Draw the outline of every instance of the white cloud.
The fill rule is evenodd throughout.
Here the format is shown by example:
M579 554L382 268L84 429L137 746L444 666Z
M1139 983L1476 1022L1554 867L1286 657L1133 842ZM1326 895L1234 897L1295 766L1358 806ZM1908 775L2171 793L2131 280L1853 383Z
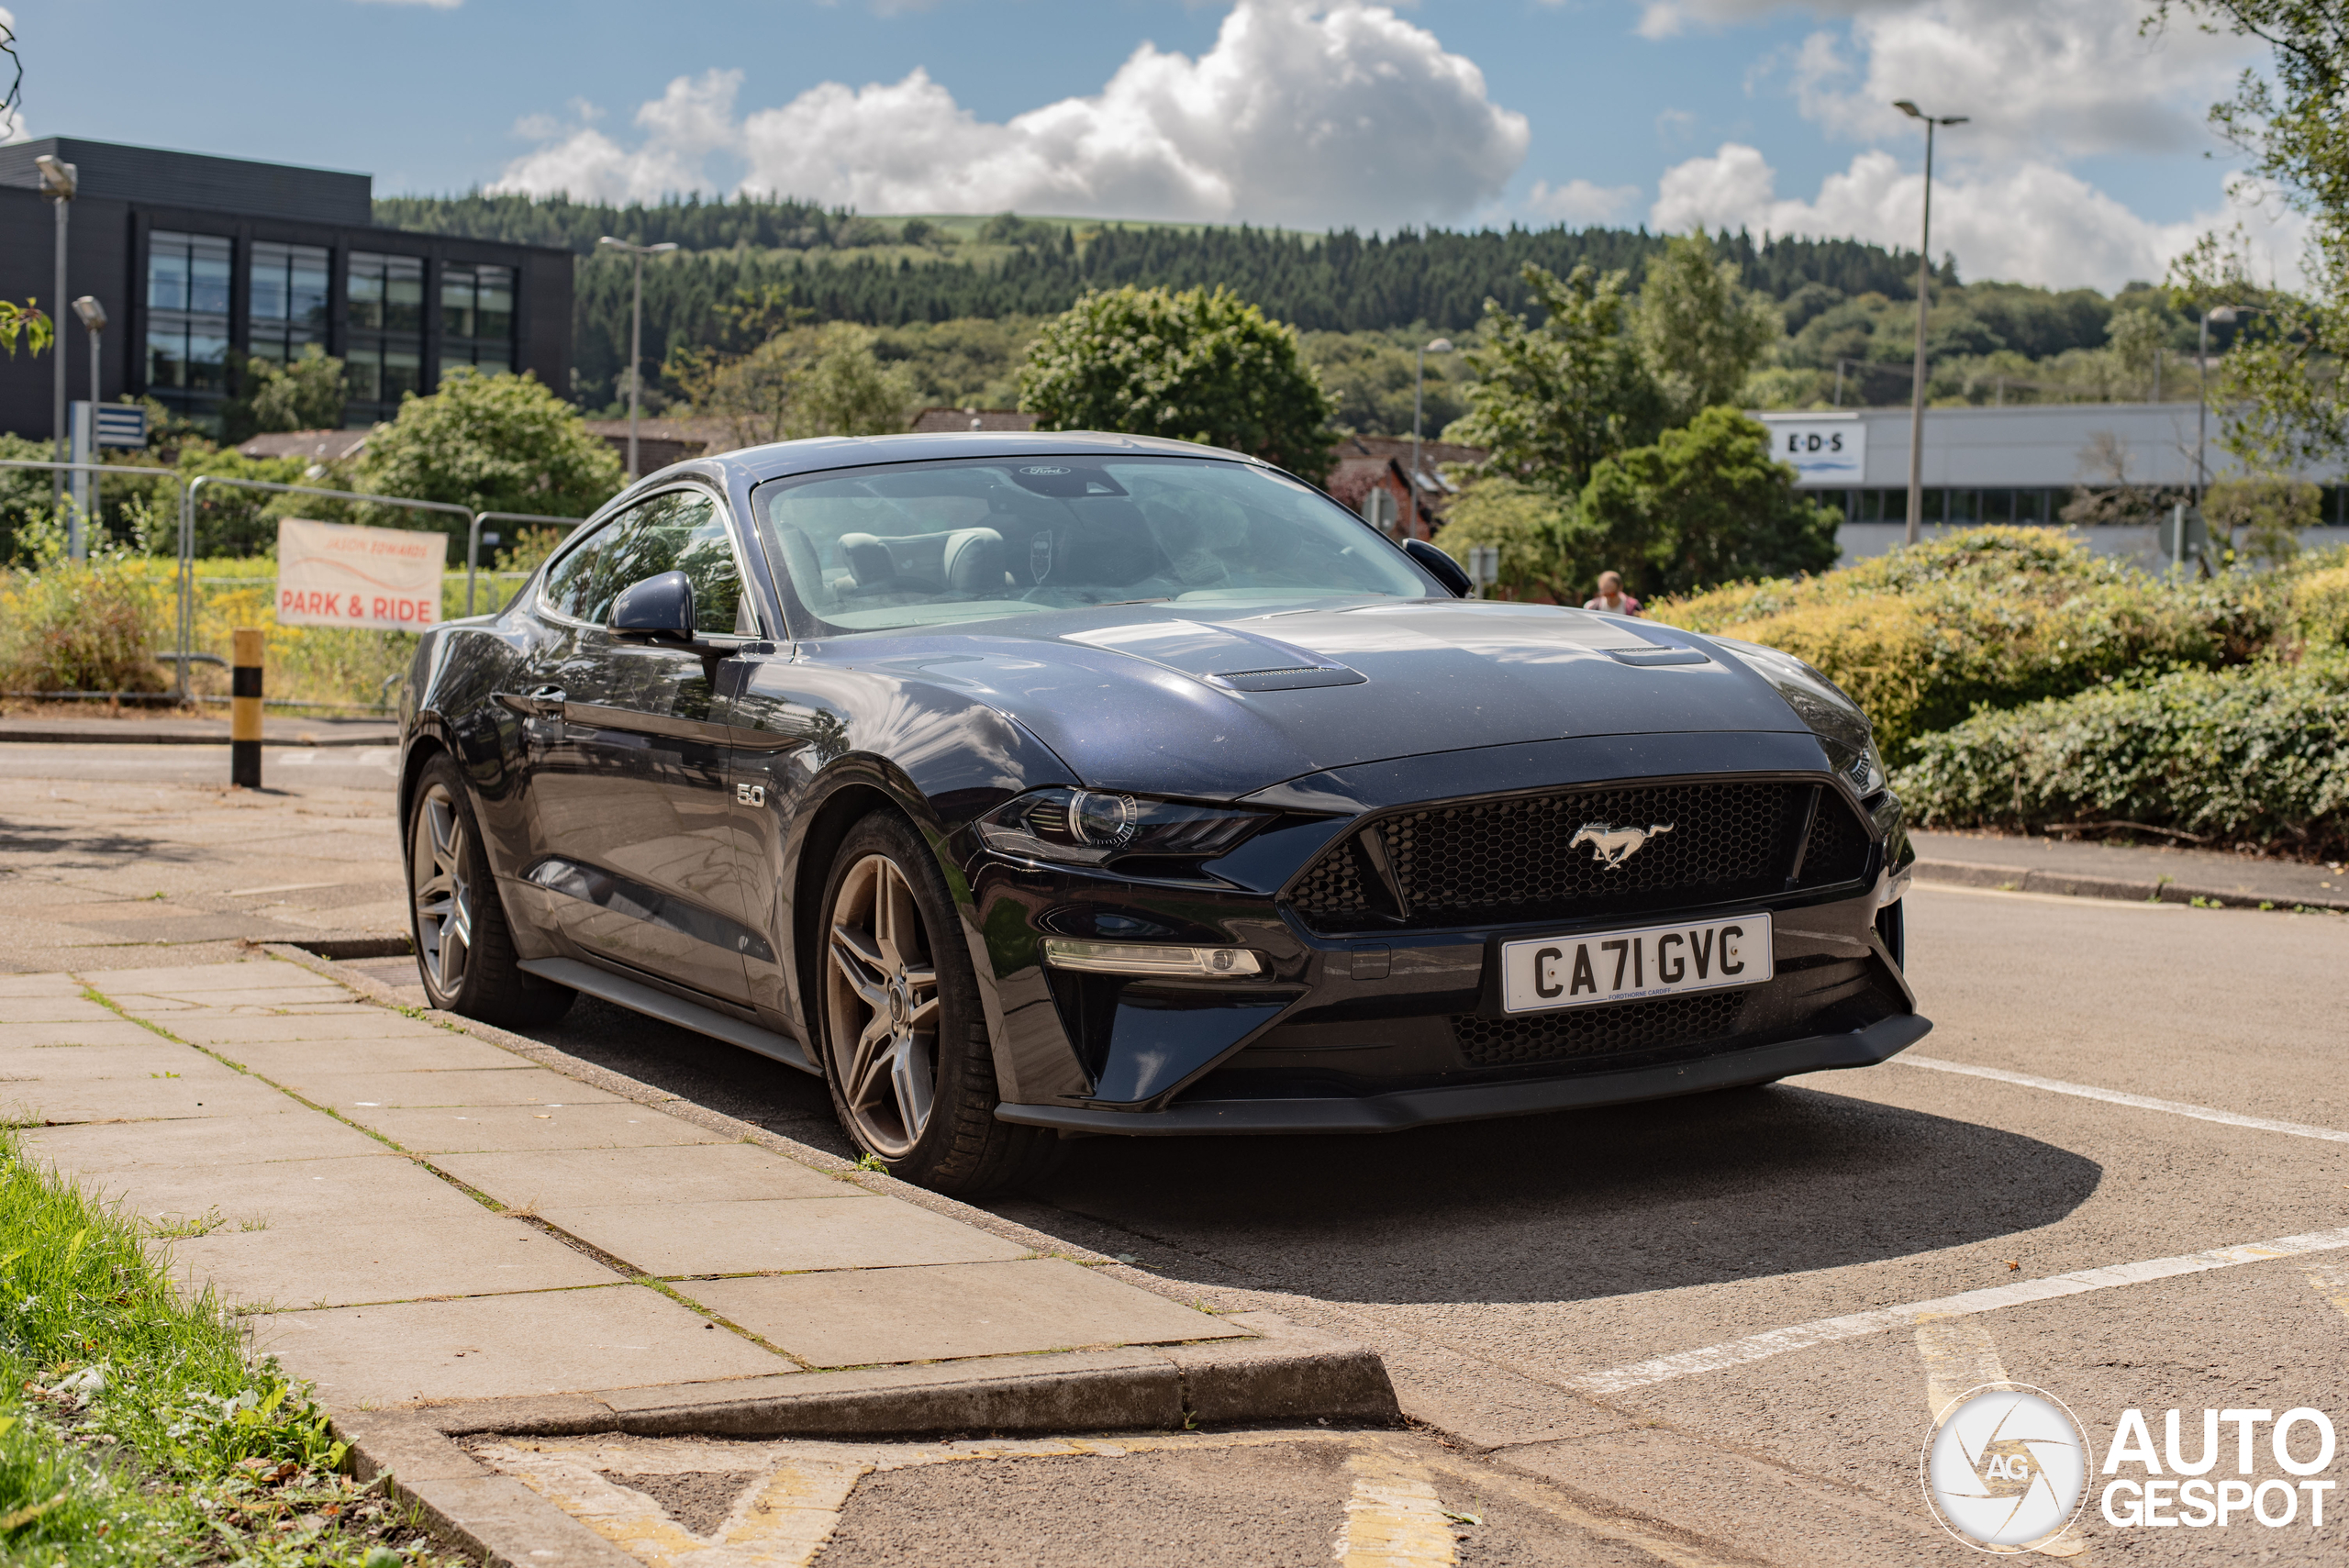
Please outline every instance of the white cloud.
M2278 203L2228 194L2187 221L2164 225L2148 221L2077 176L2044 162L2024 161L1997 171L1935 177L1932 253L1955 252L1963 276L2110 290L2131 279L2159 280L2168 262L2204 231L2241 220L2277 278L2294 280L2305 225ZM1815 199L1780 198L1775 193L1775 172L1758 149L1731 141L1711 156L1688 160L1665 172L1649 222L1663 230L1726 227L1777 235L1855 238L1914 249L1919 236L1922 177L1883 150L1863 151L1844 170L1825 178Z
M1555 187L1538 180L1526 197L1524 206L1529 214L1560 222L1586 225L1606 224L1619 217L1636 205L1643 192L1639 185L1603 187L1586 180L1574 179Z
M573 108L581 124L565 134L551 116L529 115L516 124L516 135L545 144L510 163L490 191L539 195L567 194L581 200L654 200L666 194L707 187L706 162L710 152L734 148L740 139L733 118L734 100L741 81L741 72L712 69L698 78L680 77L671 82L663 95L640 106L634 122L647 133L638 147L629 150L588 123L601 117L594 106L574 102Z
M1365 0L1236 0L1212 48L1196 59L1143 43L1097 95L1061 100L998 123L981 121L922 69L893 83L825 83L730 124L734 72L680 80L637 117L649 135L633 151L585 126L509 164L497 188L634 196L707 184L702 160L724 146L749 164L740 190L785 194L876 211L1055 211L1103 216L1388 227L1459 217L1495 197L1521 161L1530 137L1524 117L1492 104L1475 63L1445 51L1434 35Z
M1864 64L1848 61L1833 33L1815 33L1801 48L1793 73L1797 100L1805 115L1830 129L1863 140L1916 134L1891 101L1911 97L1937 115L1968 115L1972 123L1951 133L1966 155L2012 159L2198 150L2211 144L2203 117L2252 53L2242 41L2179 25L2150 37L2139 33L2144 6L2136 0L1926 0L1865 11L1848 29Z

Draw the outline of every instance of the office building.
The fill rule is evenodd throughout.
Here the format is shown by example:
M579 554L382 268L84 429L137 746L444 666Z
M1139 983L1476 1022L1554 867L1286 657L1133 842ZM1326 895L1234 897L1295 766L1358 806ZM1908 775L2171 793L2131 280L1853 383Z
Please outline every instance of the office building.
M36 159L45 153L77 166L79 189L70 209L67 299L92 294L106 307L99 400L147 395L201 423L216 423L247 356L286 361L315 349L344 361L349 396L343 422L361 427L394 416L404 393L429 394L452 366L529 371L559 393L568 395L573 260L567 250L378 228L373 222L371 176L62 138L0 146L0 298L36 298L59 319L71 400L90 397L88 339L70 310L54 309L53 211L39 192ZM0 431L50 439L52 366L23 353L0 361Z

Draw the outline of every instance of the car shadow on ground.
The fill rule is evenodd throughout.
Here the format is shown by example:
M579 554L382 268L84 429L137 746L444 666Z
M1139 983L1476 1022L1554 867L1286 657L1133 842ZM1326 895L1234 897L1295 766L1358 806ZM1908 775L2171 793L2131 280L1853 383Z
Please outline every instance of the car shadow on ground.
M1826 1269L1922 1253L2043 1227L2067 1216L2097 1189L2103 1168L2079 1154L2013 1132L1784 1084L1625 1106L1362 1137L1077 1140L1051 1177L987 1208L1085 1246L1141 1254L1144 1266L1232 1286L1379 1303L1573 1301Z

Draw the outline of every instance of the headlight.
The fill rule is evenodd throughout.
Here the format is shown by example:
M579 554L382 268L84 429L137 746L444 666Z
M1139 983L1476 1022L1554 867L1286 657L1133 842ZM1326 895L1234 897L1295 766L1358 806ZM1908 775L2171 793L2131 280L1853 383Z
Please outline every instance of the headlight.
M1048 937L1041 943L1046 962L1062 970L1147 977L1212 978L1252 976L1262 973L1263 965L1255 951L1241 948L1210 948L1076 940Z
M1862 799L1872 796L1886 786L1887 774L1880 754L1872 740L1865 744L1857 755L1842 767Z
M1168 801L1116 793L1053 787L1020 795L981 817L974 826L985 847L1008 856L1092 865L1127 857L1176 857L1203 860L1226 853L1268 820L1272 814Z
M1768 681L1800 718L1829 747L1840 769L1847 767L1846 760L1862 753L1874 758L1870 722L1858 706L1829 678L1798 657L1776 650L1733 639L1713 639L1731 650L1750 668ZM1881 788L1881 761L1876 762L1876 788ZM1862 783L1859 773L1852 774L1855 784ZM1863 787L1864 795L1875 791Z

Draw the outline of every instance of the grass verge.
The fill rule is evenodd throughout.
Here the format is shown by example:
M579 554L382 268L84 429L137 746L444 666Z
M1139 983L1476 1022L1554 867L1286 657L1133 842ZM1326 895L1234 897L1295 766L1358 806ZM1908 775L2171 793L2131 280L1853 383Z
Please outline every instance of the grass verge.
M135 1218L98 1205L26 1158L14 1134L0 1130L0 1562L28 1568L237 1563L264 1568L451 1568L466 1560L438 1551L398 1503L340 1473L344 1451L328 1430L327 1416L270 1361L249 1355L241 1331L211 1297L182 1299Z

